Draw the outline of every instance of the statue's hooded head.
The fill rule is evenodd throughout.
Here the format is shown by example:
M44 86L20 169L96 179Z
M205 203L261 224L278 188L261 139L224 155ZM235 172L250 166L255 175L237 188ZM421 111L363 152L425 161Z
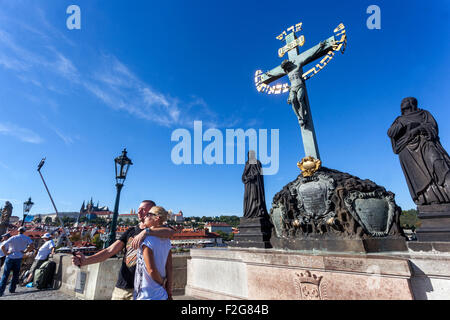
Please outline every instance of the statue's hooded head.
M412 97L406 97L408 98L404 98L401 103L401 111L402 115L412 112L417 111L418 108L417 107L418 103L416 98Z
M248 160L250 164L255 164L257 163L256 156L256 152L253 150L249 150L248 155Z

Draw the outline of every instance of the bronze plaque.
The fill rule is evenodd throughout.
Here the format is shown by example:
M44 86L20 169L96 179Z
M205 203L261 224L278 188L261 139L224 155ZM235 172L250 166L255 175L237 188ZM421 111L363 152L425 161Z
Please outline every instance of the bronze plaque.
M320 181L316 182L311 182L306 184L302 184L298 189L298 194L301 202L302 202L304 210L306 211L308 215L315 219L324 215L327 213L327 193L328 189L326 184Z

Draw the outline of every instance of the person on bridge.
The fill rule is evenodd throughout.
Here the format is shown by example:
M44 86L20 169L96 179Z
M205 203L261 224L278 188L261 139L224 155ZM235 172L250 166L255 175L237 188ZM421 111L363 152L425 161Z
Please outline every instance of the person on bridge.
M4 243L7 240L11 237L10 233L6 233L2 235L1 238L0 248ZM6 256L2 250L0 249L0 270L5 262Z
M156 228L146 228L144 221L146 216L152 207L155 206L155 202L150 200L145 200L141 202L138 211L138 218L140 222L137 226L129 228L120 238L107 248L91 256L86 257L81 252L76 252L72 259L72 263L77 266L83 266L101 262L115 255L125 248L125 253L119 273L118 280L112 294L112 300L132 300L133 298L135 272L136 270L137 251L140 245L147 235L155 236L161 238L170 238L176 231L170 227L164 226Z
M34 274L35 270L39 268L44 262L48 260L50 254L54 254L55 250L55 245L51 237L50 233L46 233L41 237L45 242L40 248L30 269L29 274L27 278L24 282L23 285L25 285L33 281Z
M11 270L13 273L13 277L9 287L9 292L14 294L18 281L19 283L19 274L23 256L27 252L32 251L34 248L33 241L29 237L24 235L25 231L26 231L25 227L20 227L18 230L19 234L8 239L0 248L6 256L5 262L5 266L3 275L0 281L0 297L3 296Z

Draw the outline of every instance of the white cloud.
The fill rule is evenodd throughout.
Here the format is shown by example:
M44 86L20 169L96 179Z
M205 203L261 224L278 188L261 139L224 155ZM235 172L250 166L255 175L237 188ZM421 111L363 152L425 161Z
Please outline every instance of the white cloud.
M36 144L40 144L44 141L39 135L28 129L24 128L22 128L13 124L7 123L0 123L0 134L4 135L8 135L16 138L24 142Z
M57 58L57 59L53 64L59 74L63 76L69 80L73 82L78 82L79 78L79 74L77 69L74 65L72 61L59 52L55 51Z
M69 136L62 133L58 129L54 128L53 129L58 136L63 140L66 145L69 145L74 143L74 142L73 138Z
M1 167L8 170L11 168L2 162L0 162L0 167Z

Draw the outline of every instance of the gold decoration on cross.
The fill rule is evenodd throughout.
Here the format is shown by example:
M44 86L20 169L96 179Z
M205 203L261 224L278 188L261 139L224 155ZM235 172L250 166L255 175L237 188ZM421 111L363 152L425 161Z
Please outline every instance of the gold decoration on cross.
M287 44L283 47L278 50L278 55L281 59L283 57L285 53L297 47L299 47L303 46L305 42L305 38L304 35L301 35L300 37L293 41Z
M308 177L314 174L321 166L321 161L311 156L307 156L309 157L304 157L301 162L298 162L297 165L302 172L303 177Z
M347 42L347 38L344 24L340 23L334 30L335 35L336 39L340 36L342 37L334 42L333 50L331 50L321 59L319 63L301 75L305 81L309 79L316 74L321 70L333 59L335 52L339 51L343 54L345 50Z
M283 41L284 39L287 35L288 34L292 32L298 32L302 30L302 22L300 22L288 28L275 38L278 40Z
M285 93L289 91L290 87L288 83L279 84L271 86L261 83L261 82L260 78L263 73L262 70L257 70L255 73L255 80L254 78L256 88L258 92L261 92L269 94L278 94Z

